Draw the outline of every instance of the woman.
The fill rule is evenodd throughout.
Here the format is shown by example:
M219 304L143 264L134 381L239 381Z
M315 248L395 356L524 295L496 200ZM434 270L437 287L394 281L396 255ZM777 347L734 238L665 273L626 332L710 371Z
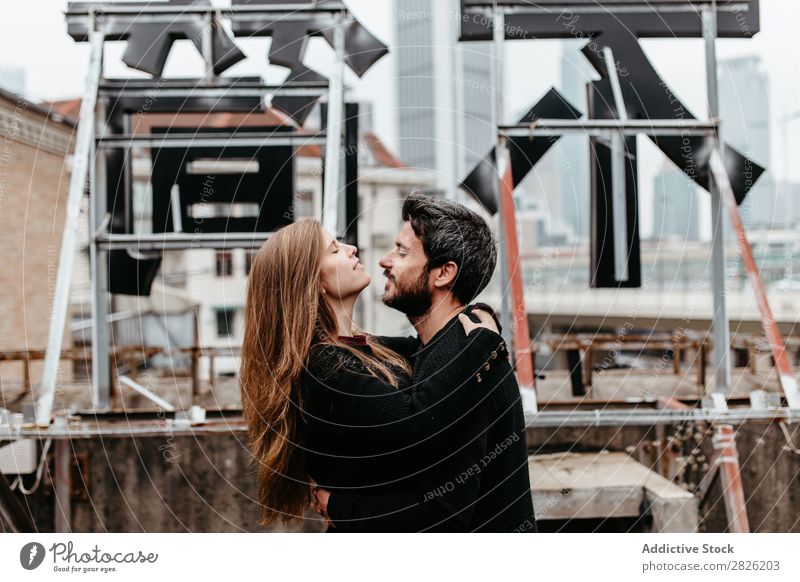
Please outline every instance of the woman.
M265 243L254 258L250 271L245 310L245 331L240 378L243 409L248 428L251 449L258 465L258 487L263 525L300 518L311 502L311 480L332 491L400 482L406 475L392 473L398 455L415 456L439 446L435 435L458 418L482 397L475 389L453 389L466 383L471 375L468 370L453 370L438 377L436 384L423 380L411 385L411 370L407 360L375 339L356 334L352 318L356 299L371 281L352 246L339 243L314 220L306 218L280 230ZM457 355L477 358L497 347L496 326L485 313L476 324L462 314L459 319L472 340L458 355L445 345L435 355L444 366ZM448 404L432 414L429 407L446 399ZM393 345L402 350L404 340L393 340Z

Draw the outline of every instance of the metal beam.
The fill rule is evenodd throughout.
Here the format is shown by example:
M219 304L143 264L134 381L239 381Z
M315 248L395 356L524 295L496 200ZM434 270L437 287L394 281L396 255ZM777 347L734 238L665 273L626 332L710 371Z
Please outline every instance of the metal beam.
M54 455L54 473L53 477L54 487L54 528L56 533L71 533L72 529L71 497L72 491L72 440L61 439L56 441Z
M66 16L113 15L121 16L126 15L133 17L149 14L164 14L173 16L199 14L217 14L221 8L209 4L205 6L199 5L161 5L150 3L140 6L105 4L94 4L86 1L86 9L69 9ZM288 14L297 13L335 13L346 9L346 5L342 2L330 0L320 3L314 0L309 0L306 4L292 3L264 3L254 2L250 4L234 4L224 7L224 12L229 15L238 14L253 16L259 14L274 16L284 13ZM70 4L70 8L82 4L77 2Z
M714 135L718 127L716 123L688 120L597 120L593 119L579 120L545 119L537 119L534 123L527 125L500 126L499 131L506 137L520 137L543 136L550 137L564 133L587 134L591 136L611 136L613 132L621 132L628 136L641 134L655 136L703 136L708 137Z
M724 412L729 410L725 400L731 388L730 335L726 301L724 206L726 202L722 189L723 181L712 178L709 183L712 203L712 279L714 295L714 312L713 323L714 345L713 353L714 361L713 377L715 391L712 396L716 409ZM728 526L731 533L749 533L749 526L733 427L727 423L715 424L714 447L718 454L717 459L721 463L720 474ZM713 120L719 119L719 104L716 51L717 24L716 1L702 8L703 37L705 44L706 74L709 118ZM719 131L709 139L712 155L722 147ZM735 198L731 203L736 207Z
M727 208L744 266L753 289L762 319L762 325L767 338L778 375L778 381L790 407L800 409L800 393L794 371L786 349L782 335L773 314L764 285L742 222L735 199L719 150L715 148L712 151L709 165L723 203Z
M107 180L105 152L93 147L94 152L90 199L90 237L89 251L91 278L92 347L92 401L95 409L104 409L109 407L111 388L111 374L109 357L111 337L108 316L110 312L108 285L109 256L106 250L98 246L96 236L104 232L108 228L107 211ZM95 121L97 130L102 137L106 130L106 117L104 103L99 100L95 107Z
M502 122L504 113L503 104L503 57L505 36L504 31L504 19L503 12L492 12L494 25L490 59L491 84L493 88L493 104L491 112L491 122L494 127L498 127ZM511 322L511 308L509 294L509 274L507 240L503 234L499 240L499 244L501 308L500 321L502 328L502 333L507 345L513 347L513 342ZM507 204L500 190L502 186L505 169L500 165L508 160L505 137L498 132L495 139L495 173L498 184L497 198L499 219L502 233L504 211Z
M333 32L333 44L335 59L329 79L329 84L326 133L327 137L324 164L323 203L321 220L324 228L337 238L344 234L342 224L344 213L341 208L345 198L342 186L344 159L342 148L345 127L344 110L344 73L346 53L345 48L345 14L340 14L337 19Z
M628 245L627 198L627 183L625 135L621 131L612 133L611 140L611 179L613 226L614 270L616 281L624 282L629 280L628 262L630 251ZM603 53L615 103L618 118L622 124L628 120L627 112L618 76L617 68L612 49L608 47L603 47Z
M543 14L548 15L562 11L568 11L573 14L600 13L628 14L679 13L696 12L704 6L715 4L717 0L642 0L638 1L632 0L606 1L600 4L595 0L539 0L529 3L518 0L510 0L494 2L488 0L469 2L463 9L468 12L491 15L495 9L507 14ZM736 13L749 11L750 0L742 0L735 2L728 2L717 7L717 11L723 13Z
M175 411L175 407L171 404L144 386L136 382L127 376L121 375L119 379L120 384L127 386L148 399L159 407L160 409L171 412Z
M214 147L260 147L317 145L325 143L325 133L284 132L276 131L268 133L256 132L245 132L222 136L218 134L199 133L195 134L177 133L171 134L121 135L117 134L109 137L97 136L98 147L102 149L111 148L129 148L140 147L161 148Z
M59 258L58 271L49 328L47 348L39 398L36 404L36 423L45 426L50 423L64 334L69 306L70 292L77 247L78 231L80 224L81 203L85 190L93 151L92 142L95 132L95 109L99 84L102 73L102 64L104 37L103 32L93 31L91 35L90 58L87 76L85 96L81 104L77 135L66 208L66 215Z
M238 248L248 248L255 249L268 239L271 233L246 233L227 233L189 234L169 233L144 235L128 234L102 234L96 237L98 248L102 250L114 250L129 249L137 251L178 250L196 249L203 248L220 250Z
M713 385L715 391L727 395L730 389L731 375L729 350L730 340L729 323L726 300L724 205L719 185L715 180L710 180L710 187L712 214L712 279L714 304L713 325L714 348L713 353ZM716 39L716 12L710 7L706 7L702 12L705 49L709 119L719 119L719 108L715 43ZM709 144L713 151L719 147L720 138L718 134L709 138Z
M680 410L671 409L653 410L584 410L525 413L525 419L527 428L558 428L575 427L590 428L607 427L671 425L689 422L737 425L748 422L770 423L782 421L791 424L800 422L800 412L789 408L757 409L745 407L726 410L692 408ZM174 423L168 417L162 425L151 420L119 422L119 415L115 414L104 424L103 414L98 414L87 421L60 426L53 425L45 429L30 427L15 429L0 427L0 440L14 441L25 438L82 439L103 437L114 438L127 438L145 436L216 434L225 434L246 432L246 425L241 417L227 417L222 420L194 426L183 426Z

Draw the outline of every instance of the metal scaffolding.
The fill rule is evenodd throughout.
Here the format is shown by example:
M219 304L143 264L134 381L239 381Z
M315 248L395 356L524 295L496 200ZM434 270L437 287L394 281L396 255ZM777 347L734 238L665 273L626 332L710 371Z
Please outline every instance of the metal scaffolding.
M327 2L323 4L289 4L235 5L225 10L225 17L234 22L250 22L259 18L286 21L307 19L311 14L333 30L333 47L336 58L328 83L295 83L285 86L226 79L215 74L211 34L220 11L212 6L140 6L87 5L85 9L71 9L66 16L70 26L85 26L90 42L90 62L85 94L81 107L54 303L40 393L35 409L37 425L47 427L51 420L77 246L81 197L88 191L90 202L90 268L92 291L92 399L96 410L108 410L111 386L109 360L110 347L108 269L108 253L113 250L127 249L138 251L181 250L193 248L224 249L239 247L257 248L270 233L142 234L122 234L109 232L110 219L106 205L107 153L110 149L212 147L280 145L284 146L325 145L324 207L320 219L329 230L341 235L343 227L343 166L345 31L353 21L343 2ZM202 53L207 77L199 81L159 80L158 93L160 98L175 98L177 103L194 98L207 98L214 104L233 97L250 97L260 100L267 96L328 96L327 131L301 131L262 133L249 132L141 135L108 133L106 126L106 108L113 97L148 97L152 88L146 81L109 80L104 77L103 54L108 31L143 23L191 22L203 27Z
M718 11L739 12L749 10L748 2L718 4L716 0L695 0L683 2L672 0L628 0L624 2L604 2L602 9L614 14L689 12L700 13L704 41L709 121L631 120L627 117L616 64L609 47L601 46L612 90L617 119L567 121L555 119L538 119L529 125L503 126L501 104L496 104L497 136L495 151L501 231L501 254L504 322L509 322L507 314L526 314L519 262L512 180L507 141L510 137L552 136L554 132L579 134L605 138L611 144L612 182L611 188L614 214L619 216L613 241L615 252L614 270L618 280L627 280L626 259L629 253L625 232L620 226L625 223L625 136L643 134L654 136L701 135L708 139L711 151L712 249L712 275L714 306L713 326L714 346L712 408L719 446L718 462L725 466L721 472L730 531L748 531L735 439L726 401L731 385L730 340L725 288L724 215L727 208L762 315L763 326L771 345L782 388L791 409L800 407L797 385L780 333L772 315L763 285L741 222L735 198L722 159L721 149L716 49ZM550 15L564 11L576 14L598 12L598 2L586 0L551 0L526 3L519 1L478 1L469 2L469 8L491 19L493 43L492 78L496 80L503 76L497 69L502 66L506 14L537 14ZM530 336L517 333L513 339L520 384L532 386L533 375L530 357ZM598 410L595 417L611 424L627 424L618 411ZM493 99L500 101L495 90ZM509 306L508 289L512 293Z

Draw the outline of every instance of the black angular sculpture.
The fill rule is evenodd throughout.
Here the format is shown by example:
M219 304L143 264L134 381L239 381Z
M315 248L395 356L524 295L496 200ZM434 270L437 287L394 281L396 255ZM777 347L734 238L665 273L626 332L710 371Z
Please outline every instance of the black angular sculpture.
M130 67L150 74L157 77L161 76L172 46L176 40L190 40L202 54L203 30L206 25L199 19L195 22L177 21L173 22L129 23L110 21L106 29L106 40L127 40L128 44L122 58L123 62ZM223 27L215 15L212 27L212 57L214 73L218 75L246 57L239 49ZM86 20L68 24L68 34L78 41L88 41L88 32ZM160 6L211 6L209 0L167 0L167 2L153 2L149 4ZM109 4L75 2L68 5L67 16L72 12L81 12L94 5L104 7ZM112 5L142 9L145 5L141 3L119 2Z
M291 20L278 20L271 18L255 17L244 20L233 20L233 31L236 36L272 36L272 41L268 56L269 62L290 69L284 85L290 87L294 84L327 86L327 78L305 66L302 62L306 46L306 38L310 36L322 36L333 47L333 30L328 19L322 20L311 12L307 19ZM355 19L345 30L345 63L360 77L377 61L388 52L388 48L376 38ZM319 98L312 96L279 96L273 98L272 105L294 119L299 125L303 124ZM316 3L305 0L233 0L232 5L282 4L313 5L324 5L325 1Z
M498 177L495 167L495 151L493 147L488 154L482 158L459 186L478 200L490 213L495 214L498 210ZM531 140L526 137L508 139L512 170L513 185L515 188L561 136L556 134ZM518 121L518 124L531 123L538 119L580 119L582 113L568 102L556 89L552 88Z
M620 6L619 0L583 6L584 11L573 13L567 9L554 9L560 0L504 0L500 4L544 8L552 4L552 12L507 12L504 29L506 39L580 38L588 41L582 52L602 77L589 85L589 119L619 119L604 57L610 48L617 67L627 119L692 120L696 119L661 78L642 50L637 38L648 37L702 37L702 16L686 2L686 11L615 13L610 5ZM591 286L599 287L640 286L640 271L635 138L629 137L624 140L627 158L626 173L628 280L618 281L614 273L613 214L611 191L611 158L608 146L597 138L591 138L592 263ZM709 143L703 136L650 137L652 141L680 168L701 187L710 190ZM723 159L737 203L741 203L765 169L732 148L723 145ZM749 37L759 31L759 0L749 0L749 11L717 12L718 37ZM492 38L492 18L470 8L487 6L487 1L462 0L461 40L488 40Z

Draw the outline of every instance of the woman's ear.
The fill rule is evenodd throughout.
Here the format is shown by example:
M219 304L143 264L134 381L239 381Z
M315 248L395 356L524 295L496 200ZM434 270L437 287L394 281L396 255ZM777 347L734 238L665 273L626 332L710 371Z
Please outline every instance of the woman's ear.
M438 268L438 273L435 278L434 285L438 288L449 288L454 282L458 273L458 267L454 261L449 261Z

